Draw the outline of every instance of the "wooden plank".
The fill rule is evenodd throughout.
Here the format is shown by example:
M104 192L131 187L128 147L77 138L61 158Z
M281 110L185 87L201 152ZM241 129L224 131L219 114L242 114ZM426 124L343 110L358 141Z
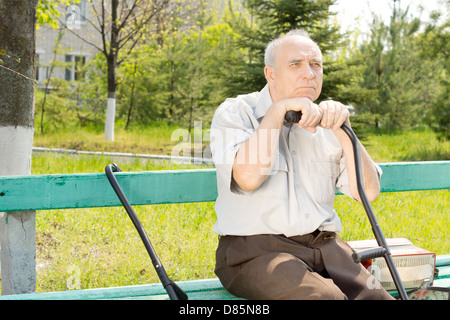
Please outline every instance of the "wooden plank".
M12 211L72 208L104 207L121 205L104 173L90 174L40 175L28 176L0 177L0 212ZM214 201L217 195L217 191L215 170L206 169L204 170L186 170L116 173L116 177L130 203L134 205L143 205L167 203L176 203Z
M152 284L116 287L76 290L67 291L51 292L0 296L0 300L85 300L108 299L134 299L157 300L169 300L168 295L160 283L154 283ZM190 300L235 300L240 299L227 292L217 278L207 279L184 281L177 281L177 283L187 294ZM450 255L440 255L436 257L436 265L440 270L440 275L435 280L434 285L441 287L450 287Z
M437 274L434 279L433 286L440 287L450 288L450 254L446 254L448 255L440 255L436 257L436 264Z
M104 173L95 173L91 174L37 175L28 176L0 177L0 211L15 211L74 208L120 206L120 203ZM117 179L129 201L133 205L143 205L167 203L202 202L214 201L217 197L216 174L215 169L204 169L200 170L183 170L138 172L116 173ZM450 161L435 161L431 162L415 162L379 164L384 172L381 182L383 192L389 192L442 189L450 188Z
M113 300L117 299L124 300L169 300L168 295L160 283L154 283L152 284L103 288L88 289L65 291L24 294L0 296L0 300L101 300ZM177 284L185 291L188 296L189 300L243 300L234 296L225 290L218 278L213 279L205 279L185 281L177 281ZM450 278L443 277L435 279L433 286L450 288ZM397 291L392 291L391 294L395 295Z
M1 296L0 300L94 300L105 299L112 300L116 299L169 300L167 293L160 283L153 283L153 284L129 286L104 288L87 289L66 291L37 293ZM188 296L189 300L238 300L240 299L232 295L225 290L218 279L208 279L185 281L180 281L176 283L185 291Z
M446 189L450 188L450 161L421 161L419 162L385 163L380 165L383 171L383 175L381 181L382 192L416 191L419 190L429 190Z
M445 267L450 267L450 254L445 254L447 255L440 255L436 257L436 267L442 267L447 266Z

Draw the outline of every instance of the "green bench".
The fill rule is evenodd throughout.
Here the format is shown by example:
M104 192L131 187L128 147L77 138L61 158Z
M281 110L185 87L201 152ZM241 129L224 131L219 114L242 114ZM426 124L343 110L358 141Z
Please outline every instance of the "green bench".
M92 174L65 174L0 177L0 212L99 207L122 206L104 173L94 173ZM215 201L217 194L215 169L200 169L196 170L186 170L139 172L123 172L115 174L118 181L129 201L133 205L148 205L174 203L207 202ZM428 161L420 162L385 163L380 165L384 173L382 180L382 192L393 192L450 189L450 161ZM168 299L167 294L159 283L154 284L109 288L104 288L42 293L37 293L2 296L0 299L113 299ZM221 300L238 299L226 291L217 279L196 280L176 282L192 300L214 299ZM450 254L437 257L435 286L450 287Z

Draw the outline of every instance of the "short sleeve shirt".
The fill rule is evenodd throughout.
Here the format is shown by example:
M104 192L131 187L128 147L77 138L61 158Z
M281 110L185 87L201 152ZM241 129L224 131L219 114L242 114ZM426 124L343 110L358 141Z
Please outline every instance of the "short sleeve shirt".
M217 219L212 230L220 235L282 234L289 237L310 233L316 230L341 232L340 220L334 208L335 193L336 189L342 193L350 196L346 166L343 150L332 130L317 127L316 133L312 133L295 125L284 124L279 135L279 145L274 163L266 179L259 188L251 192L242 192L232 178L232 168L236 154L242 144L246 142L257 129L265 114L273 103L267 85L261 91L228 99L216 110L211 127L211 150L217 173L218 196L215 205Z

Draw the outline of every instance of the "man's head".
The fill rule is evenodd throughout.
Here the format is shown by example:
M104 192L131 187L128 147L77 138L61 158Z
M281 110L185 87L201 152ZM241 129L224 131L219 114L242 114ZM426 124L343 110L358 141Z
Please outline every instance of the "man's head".
M278 101L285 98L304 97L314 101L318 98L321 92L323 78L322 55L318 46L309 36L304 30L294 30L270 42L266 48L265 57L265 75L268 82L271 95L274 102Z

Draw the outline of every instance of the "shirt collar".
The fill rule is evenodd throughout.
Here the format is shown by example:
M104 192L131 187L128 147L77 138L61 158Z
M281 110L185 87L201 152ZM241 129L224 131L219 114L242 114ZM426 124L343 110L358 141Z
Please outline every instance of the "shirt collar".
M264 117L270 107L273 103L270 93L268 84L266 84L266 86L261 90L255 110L255 116L258 120L263 117Z

